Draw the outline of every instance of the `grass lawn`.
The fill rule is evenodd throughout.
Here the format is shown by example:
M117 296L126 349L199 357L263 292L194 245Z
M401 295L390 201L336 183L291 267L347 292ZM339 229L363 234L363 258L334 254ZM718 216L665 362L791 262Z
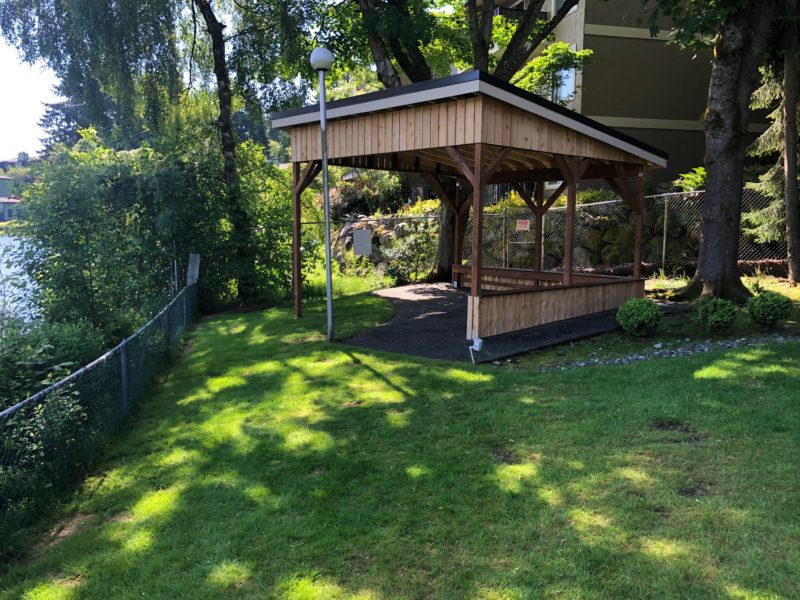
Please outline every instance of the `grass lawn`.
M317 304L298 322L285 310L220 316L203 322L190 336L188 352L142 405L105 460L47 527L61 526L33 546L29 557L5 569L0 576L0 598L285 598L289 599L382 598L800 598L800 384L799 343L628 365L539 374L529 370L459 365L370 352L323 342L324 308ZM388 317L392 308L374 296L355 296L336 300L337 330L344 336Z

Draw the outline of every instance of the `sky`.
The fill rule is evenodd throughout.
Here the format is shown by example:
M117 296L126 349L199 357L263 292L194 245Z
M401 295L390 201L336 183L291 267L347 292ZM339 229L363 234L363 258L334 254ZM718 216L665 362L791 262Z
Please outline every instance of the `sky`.
M59 98L52 90L57 81L53 73L44 67L25 64L21 61L16 50L0 37L0 79L2 92L0 92L0 160L16 157L18 153L23 151L32 154L42 150L40 139L46 135L38 126L38 122L44 112L44 102L53 102Z

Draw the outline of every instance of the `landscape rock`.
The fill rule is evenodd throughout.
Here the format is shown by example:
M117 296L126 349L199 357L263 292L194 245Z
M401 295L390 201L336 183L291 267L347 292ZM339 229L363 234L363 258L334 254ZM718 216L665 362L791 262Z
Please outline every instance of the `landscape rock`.
M590 360L581 360L554 366L541 368L540 373L555 370L563 371L570 369L598 365L625 365L641 361L659 358L668 358L686 356L720 350L758 346L770 343L782 343L800 341L800 336L775 334L765 336L716 341L708 339L691 343L690 338L686 338L681 346L670 348L665 348L669 344L660 342L653 345L652 349L645 350L641 353L632 353L623 357L607 358L599 357L596 351L590 354ZM564 356L565 353L558 351L557 355Z

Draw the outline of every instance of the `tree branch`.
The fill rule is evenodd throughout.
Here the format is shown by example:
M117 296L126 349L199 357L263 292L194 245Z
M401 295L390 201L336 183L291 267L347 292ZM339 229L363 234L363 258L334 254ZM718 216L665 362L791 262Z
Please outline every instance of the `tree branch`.
M375 7L374 0L354 0L357 2L362 14L370 48L376 67L378 77L385 88L391 88L398 87L402 84L394 66L391 61L389 54L383 39L376 33L374 27L370 25L375 16Z
M424 81L432 79L432 72L418 45L419 40L415 40L414 44L409 46L402 42L399 33L392 31L393 35L388 39L389 45L396 60L404 72L413 82ZM396 9L402 16L410 21L411 17L408 7L407 0L388 0L388 3Z
M478 13L476 0L467 0L467 7L470 29L473 53L473 66L476 70L487 71L489 63L489 53L492 43L491 37L492 33L494 6L494 1L483 1L479 17Z
M570 11L578 4L579 0L566 0L562 6L536 35L533 39L528 40L537 22L539 13L544 0L540 0L534 4L529 5L501 58L494 73L495 76L506 81L510 80L517 71L525 64L531 53L547 38Z

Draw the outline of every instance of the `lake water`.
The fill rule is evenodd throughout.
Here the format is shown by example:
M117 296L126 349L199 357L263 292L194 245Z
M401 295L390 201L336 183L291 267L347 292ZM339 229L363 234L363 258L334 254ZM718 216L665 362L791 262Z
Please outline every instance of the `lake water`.
M4 259L4 254L15 247L18 243L14 238L6 236L0 236L0 295L3 295L3 280L13 276L17 276L21 275L21 271L12 264L7 264ZM9 308L25 316L28 312L20 302L12 300ZM0 296L0 304L4 301ZM8 302L8 297L4 300Z

